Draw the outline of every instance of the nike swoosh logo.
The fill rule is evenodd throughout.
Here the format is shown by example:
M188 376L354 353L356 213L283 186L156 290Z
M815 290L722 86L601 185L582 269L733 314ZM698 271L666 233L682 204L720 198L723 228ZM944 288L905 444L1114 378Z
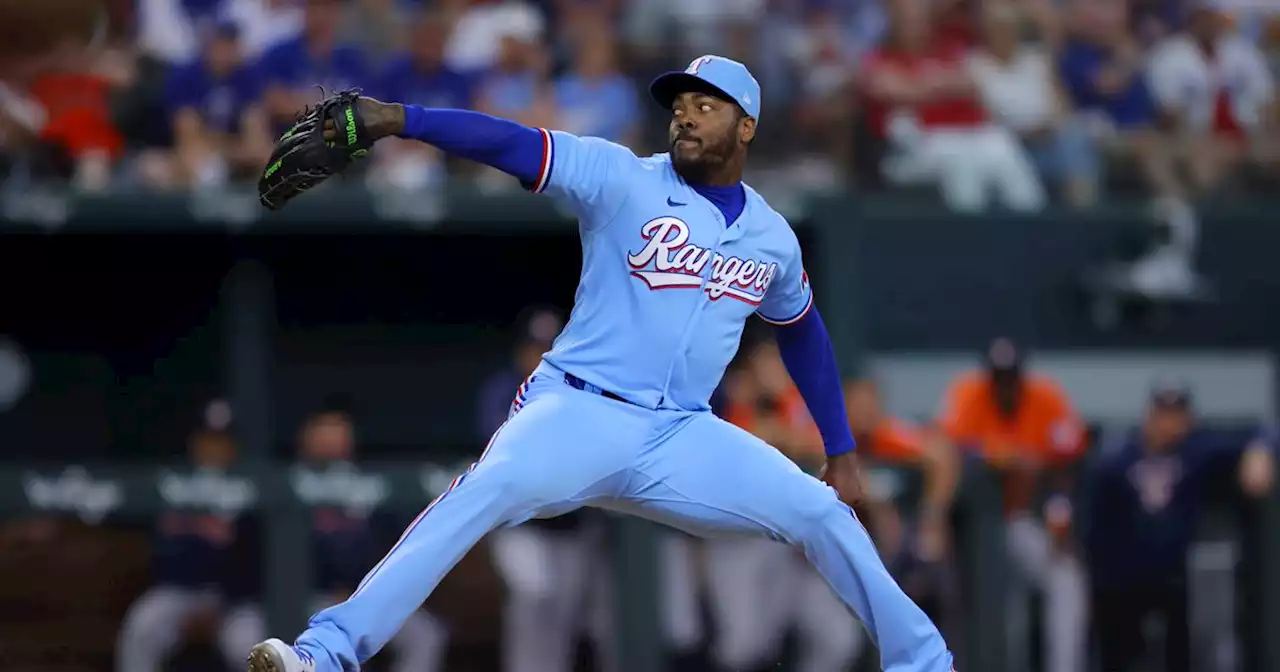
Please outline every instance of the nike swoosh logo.
M673 200L669 196L667 199L667 205L671 207L681 207L687 205L686 203L678 202Z

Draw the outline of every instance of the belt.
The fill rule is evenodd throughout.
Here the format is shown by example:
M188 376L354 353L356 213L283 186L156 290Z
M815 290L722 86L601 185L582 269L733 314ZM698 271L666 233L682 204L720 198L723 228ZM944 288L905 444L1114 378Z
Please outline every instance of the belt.
M574 388L602 396L609 399L626 403L633 403L626 399L612 392L605 390L571 374L565 372L564 377L565 383Z

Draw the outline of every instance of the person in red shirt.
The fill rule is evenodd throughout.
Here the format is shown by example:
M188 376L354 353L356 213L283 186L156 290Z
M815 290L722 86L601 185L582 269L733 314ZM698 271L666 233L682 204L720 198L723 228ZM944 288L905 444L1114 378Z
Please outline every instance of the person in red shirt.
M966 67L964 34L949 25L941 37L924 0L891 0L888 4L890 23L887 43L867 56L859 77L869 131L885 142L892 160L881 163L881 171L886 179L895 183L936 182L949 205L962 210L977 210L986 206L987 193L993 186L1007 206L1019 209L1038 209L1045 201L1044 190L1025 151L1012 133L991 123Z
M884 137L893 133L889 126L895 113L910 112L922 129L969 129L983 127L987 122L987 115L980 102L973 84L964 67L965 42L961 39L939 37L934 33L926 7L917 0L893 0L889 3L890 21L889 38L884 46L868 55L863 67L864 84L868 100L868 119L873 130Z
M1069 491L1062 468L1079 460L1086 446L1085 428L1062 388L1049 377L1026 371L1023 351L1011 340L1002 338L994 340L984 355L984 369L963 374L949 387L938 423L953 443L983 459L1003 477L1008 550L1016 573L1010 576L1011 605L1026 605L1024 589L1035 586L1045 594L1044 641L1046 672L1084 672L1087 659L1087 581L1080 557L1069 538L1071 504L1064 494L1053 494L1046 501L1042 517L1032 513L1037 490L1049 480L1053 493ZM1031 640L1028 632L1011 632L1029 621L1015 612L1009 616L1011 659L1018 670L1031 664L1025 646Z
M61 178L76 178L81 185L102 188L109 178L109 166L124 150L124 141L111 116L109 100L113 82L87 69L66 72L56 71L42 74L33 81L29 90L32 99L41 105L46 114L44 124L39 133L40 140L51 150L52 166Z

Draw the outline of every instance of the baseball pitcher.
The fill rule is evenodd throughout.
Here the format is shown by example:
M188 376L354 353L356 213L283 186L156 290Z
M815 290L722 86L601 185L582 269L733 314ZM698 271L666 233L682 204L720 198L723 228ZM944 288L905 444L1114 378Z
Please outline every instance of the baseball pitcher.
M383 646L469 549L492 530L589 506L640 516L701 536L744 535L773 538L800 549L868 630L888 672L951 672L953 656L935 626L890 577L867 533L847 503L859 498L857 458L830 339L816 309L795 233L784 219L740 178L761 116L759 83L741 63L713 55L696 58L685 71L661 75L650 87L654 97L669 113L670 152L642 158L605 140L529 127L477 113L385 103L344 91L309 111L281 138L259 184L261 201L273 209L346 168L382 137L413 138L513 175L535 192L553 195L578 215L583 255L581 278L570 320L536 371L516 389L509 417L471 468L421 513L346 601L315 614L293 646L274 638L256 646L247 661L250 672L335 672L356 670ZM821 479L808 475L772 446L711 414L708 403L753 313L775 325L782 358L822 434L827 460Z

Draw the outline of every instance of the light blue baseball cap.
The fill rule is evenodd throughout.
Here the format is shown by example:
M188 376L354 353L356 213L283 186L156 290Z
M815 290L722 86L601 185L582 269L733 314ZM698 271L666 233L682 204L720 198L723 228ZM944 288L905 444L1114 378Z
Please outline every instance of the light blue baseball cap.
M650 92L654 99L666 109L670 109L678 94L694 91L706 92L735 102L750 116L759 121L761 92L759 83L742 63L721 56L705 55L692 61L685 70L665 73L654 79L650 86Z

